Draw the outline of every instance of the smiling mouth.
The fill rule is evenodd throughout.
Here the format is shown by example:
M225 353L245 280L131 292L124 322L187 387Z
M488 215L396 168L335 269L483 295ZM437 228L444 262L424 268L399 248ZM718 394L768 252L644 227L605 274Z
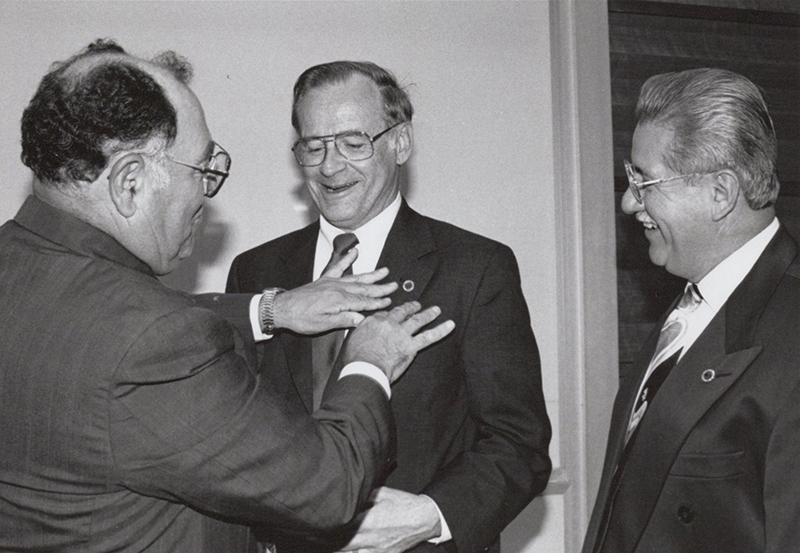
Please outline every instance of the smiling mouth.
M320 183L321 187L326 193L331 194L336 194L341 193L351 188L357 184L357 181L336 185L328 185Z
M658 225L651 219L645 215L639 214L636 219L645 227L645 230L654 230L658 229Z

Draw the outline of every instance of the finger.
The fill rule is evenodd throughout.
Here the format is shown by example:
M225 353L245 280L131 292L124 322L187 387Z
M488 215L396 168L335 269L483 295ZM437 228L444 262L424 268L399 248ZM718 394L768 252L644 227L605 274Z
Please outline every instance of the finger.
M414 301L410 301L392 309L388 314L388 317L399 323L401 323L417 312L421 309L421 303Z
M384 309L390 305L391 301L389 298L378 298L376 299L363 298L359 301L348 302L347 311L343 311L335 314L331 314L326 317L326 321L331 328L345 328L358 326L366 317L357 311L378 311Z
M349 328L357 326L365 319L364 315L353 311L347 311L327 316L325 319L326 327L331 329L338 328Z
M347 296L340 306L342 312L348 311L352 312L365 311L378 311L388 308L391 303L391 299L387 297L372 298L361 296Z
M343 282L344 290L348 293L354 295L368 297L381 297L386 296L396 291L398 287L397 282L391 282L383 284L367 284L347 283Z
M367 284L372 284L381 280L386 277L389 273L388 268L383 267L370 272L352 276L352 281L355 282Z
M415 314L402 323L403 328L412 335L416 333L417 331L433 321L441 314L441 309L437 306L431 306L422 311Z
M455 327L455 323L451 319L440 324L433 328L420 333L412 338L412 343L417 352L437 342L450 334Z
M335 278L341 277L345 270L350 267L358 256L358 250L354 247L349 251L340 259L329 267L321 276Z

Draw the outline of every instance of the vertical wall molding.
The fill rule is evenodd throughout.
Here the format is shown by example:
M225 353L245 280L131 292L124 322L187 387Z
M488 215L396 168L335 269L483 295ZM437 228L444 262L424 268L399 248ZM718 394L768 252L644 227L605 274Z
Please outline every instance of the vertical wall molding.
M605 448L611 409L618 382L618 366L612 125L607 1L550 0L551 61L553 96L556 224L559 291L558 318L559 378L562 468L570 485L565 492L565 553L579 553L598 485Z

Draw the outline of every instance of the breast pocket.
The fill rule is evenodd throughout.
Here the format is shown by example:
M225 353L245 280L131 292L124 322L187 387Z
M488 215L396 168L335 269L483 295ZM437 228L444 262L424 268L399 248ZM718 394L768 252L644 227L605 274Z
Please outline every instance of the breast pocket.
M738 451L729 453L713 454L682 454L678 456L670 472L671 476L691 478L729 478L745 473L746 455L744 451Z

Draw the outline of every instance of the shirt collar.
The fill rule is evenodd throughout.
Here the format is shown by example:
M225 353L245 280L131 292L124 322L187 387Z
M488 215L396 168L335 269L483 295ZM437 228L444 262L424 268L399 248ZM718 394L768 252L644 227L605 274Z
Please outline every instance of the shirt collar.
M371 271L375 269L384 245L402 204L402 196L398 193L393 202L377 215L366 223L353 231L359 241L357 248L359 252L358 258L354 264L353 269L356 274ZM347 232L335 226L320 215L320 236L317 249L319 255L321 247L327 252L317 260L322 262L323 268L332 249L333 240L337 235ZM322 267L315 267L315 280L322 271Z
M750 271L769 243L779 229L778 218L774 218L770 224L758 234L721 262L696 284L703 298L716 312L722 307L732 293Z

